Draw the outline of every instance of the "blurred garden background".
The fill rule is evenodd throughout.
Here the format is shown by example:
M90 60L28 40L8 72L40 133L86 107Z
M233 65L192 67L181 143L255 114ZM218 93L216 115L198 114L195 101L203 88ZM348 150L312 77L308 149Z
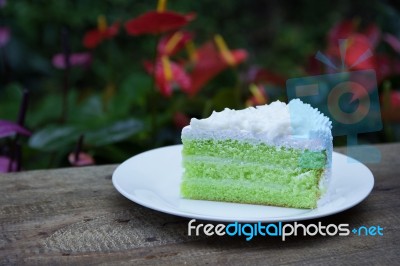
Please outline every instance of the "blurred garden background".
M339 59L337 44L339 39L349 38L349 56L345 58L346 65L350 65L368 48L375 55L353 69L376 69L384 128L380 132L361 134L361 143L378 143L400 141L400 12L394 1L314 1L308 0L292 1L230 0L177 1L146 1L112 0L105 1L67 0L48 1L40 0L0 0L0 172L60 167L75 165L119 163L136 154L152 148L180 143L180 132L192 117L200 118L209 116L213 110L220 111L226 107L237 108L268 103L277 100L286 101L286 79L328 73L328 67L315 59L316 51L323 51L334 63ZM346 145L346 138L335 138L335 145Z

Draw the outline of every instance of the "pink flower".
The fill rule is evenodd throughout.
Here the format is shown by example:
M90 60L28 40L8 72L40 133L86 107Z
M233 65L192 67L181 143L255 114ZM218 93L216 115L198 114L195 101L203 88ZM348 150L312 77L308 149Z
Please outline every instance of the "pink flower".
M10 121L4 120L0 120L0 138L11 136L17 134L25 135L26 136L30 136L31 134L29 131L20 125Z
M8 27L0 27L0 48L5 46L9 41L10 37L10 31Z
M72 66L87 66L91 63L92 57L90 53L83 52L81 53L77 53L71 54L69 58L71 67ZM60 53L55 55L54 55L52 59L53 66L60 69L65 69L66 65L65 64L65 55Z
M82 152L80 152L78 156L78 158L76 158L76 154L74 153L70 153L68 157L68 160L71 165L76 166L83 166L94 165L95 163L95 162L92 156L86 153Z
M68 161L69 161L71 165L76 166L86 166L95 164L95 162L92 156L84 152L82 152L82 149L84 141L84 135L82 134L79 138L77 144L75 152L71 152L68 157Z
M4 156L0 156L0 173L5 173L12 172L17 170L17 163L15 161L11 162L11 169L9 169L10 165L10 158Z

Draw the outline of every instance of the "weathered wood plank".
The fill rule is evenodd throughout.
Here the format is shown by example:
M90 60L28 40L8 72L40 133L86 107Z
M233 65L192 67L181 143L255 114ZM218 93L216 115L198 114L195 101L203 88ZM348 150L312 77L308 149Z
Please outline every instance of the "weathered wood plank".
M346 264L366 264L396 265L400 258L400 249L398 243L400 227L400 161L399 156L400 144L377 145L384 157L380 164L369 165L375 176L375 187L371 195L361 204L345 212L309 222L336 223L348 223L352 226L377 225L384 227L384 235L377 237L364 237L352 235L347 237L300 236L288 238L285 242L273 237L258 237L249 242L240 237L187 237L187 219L160 213L140 206L126 199L113 188L111 181L111 175L116 166L102 166L41 171L33 171L0 176L0 264L74 264L81 265L104 264L138 264L143 265L176 264L230 264L234 265L277 264L329 265Z

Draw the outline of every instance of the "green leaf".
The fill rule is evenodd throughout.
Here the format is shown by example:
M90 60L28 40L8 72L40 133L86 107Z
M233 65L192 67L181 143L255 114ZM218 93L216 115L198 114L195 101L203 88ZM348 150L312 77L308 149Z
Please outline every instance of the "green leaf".
M17 83L13 83L3 88L2 88L0 84L0 118L9 120L14 121L17 117L19 108L21 103L22 95L22 87Z
M59 95L53 94L47 94L46 97L42 97L39 102L33 102L28 108L27 118L26 120L27 126L33 128L44 125L49 124L49 121L55 121L60 118L61 110L61 99Z
M33 148L45 151L56 151L59 149L72 144L77 141L79 134L79 129L73 126L63 126L51 125L37 132L30 138L29 142L29 146Z
M151 90L151 78L143 73L134 73L124 78L120 85L117 89L117 93L111 102L111 110L115 110L112 112L126 114L133 105L142 106L146 105L146 98L149 90Z
M89 128L87 127L93 128L93 125L105 124L108 118L110 120L106 113L102 110L102 104L100 96L96 95L92 95L83 102L74 106L71 103L69 113L69 122L75 124L84 125L84 128ZM77 101L74 99L72 99L68 102L72 103Z
M93 146L101 146L121 141L130 137L138 132L143 128L143 123L135 119L128 119L126 120L118 121L108 126L87 132L85 135L85 141L89 144Z
M143 122L131 118L126 120L118 121L106 126L88 129L81 126L63 126L51 125L35 133L29 140L29 146L33 148L45 151L56 151L67 146L73 146L75 142L77 142L78 138L81 134L85 134L85 143L92 146L96 147L110 144L124 140L137 133L143 128Z

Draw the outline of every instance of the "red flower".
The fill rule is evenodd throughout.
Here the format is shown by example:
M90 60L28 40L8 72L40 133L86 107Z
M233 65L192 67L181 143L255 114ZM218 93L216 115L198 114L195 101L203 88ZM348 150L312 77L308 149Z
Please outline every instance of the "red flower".
M172 95L173 87L178 85L182 90L183 92L188 93L190 92L190 88L191 82L189 77L185 71L182 66L174 62L171 62L167 56L162 56L157 59L156 66L154 72L154 64L148 61L145 61L144 64L147 72L152 75L155 75L156 84L160 91L163 96L169 97Z
M343 62L348 69L356 70L371 69L376 68L375 60L371 53L377 45L381 37L381 32L375 23L371 23L366 27L360 28L357 20L343 20L334 26L330 31L328 35L328 49L327 53L328 55L335 65L339 67L342 63L341 55L339 45L339 40L347 39L347 45L345 48L345 54Z
M388 92L383 92L383 95L381 95L381 99L383 99L382 112L382 118L387 121L392 122L400 122L400 92L398 91L386 91Z
M119 31L119 22L115 22L115 23L108 27L104 16L99 16L98 21L98 28L93 30L88 31L85 35L83 40L83 44L86 48L91 49L97 47L102 41L106 39L110 39L117 35Z
M180 130L184 127L190 124L190 118L185 114L181 112L178 112L174 114L173 118L173 122L176 128Z
M285 87L286 85L286 79L280 75L272 72L269 70L257 67L253 67L248 71L246 79L248 83L261 84L273 84L281 87Z
M332 27L328 34L328 40L331 45L336 45L340 39L346 39L356 33L364 35L367 39L371 47L375 48L379 41L381 34L381 32L375 23L371 23L366 27L362 29L359 29L357 20L344 20Z
M323 66L320 61L316 59L314 54L310 56L308 56L305 67L305 71L310 75L320 75L323 70Z
M268 101L268 97L263 87L259 85L259 86L258 86L254 84L250 85L250 91L252 95L246 102L246 106L252 106L263 105L267 103Z
M328 56L337 67L341 65L341 60L340 50L338 46L338 39L347 39L347 45L345 53L344 62L345 65L348 69L353 70L373 69L376 71L378 83L390 76L400 74L400 62L397 58L392 58L383 54L379 54L372 56L372 52L375 48L381 38L381 31L376 25L372 23L360 30L358 23L354 20L346 20L339 23L332 28L328 36L329 46L327 52ZM400 53L400 41L395 36L388 34L384 34L382 39L386 42L396 51Z
M363 54L369 50L372 52L373 48L369 40L365 35L359 34L352 34L348 39L348 45L346 50L345 61L346 66L350 69L358 70L367 69L371 69L375 68L374 59L372 56L363 61L361 61Z
M328 34L328 39L329 43L333 44L337 44L338 40L347 38L354 32L356 27L355 25L355 21L351 20L343 20L338 23L331 28Z
M247 57L247 52L241 49L237 50L228 51L224 51L218 50L213 42L208 42L197 50L196 55L197 55L197 59L195 63L194 68L190 75L192 84L190 90L190 95L195 95L206 83L225 69L230 66L234 66L239 64L244 61Z
M354 70L375 69L375 60L373 55L372 57L372 52L373 48L368 38L361 34L355 33L347 37L347 43L345 49L345 53L343 62L346 68L350 70ZM328 47L327 54L332 61L335 66L339 67L342 65L342 61L340 47L339 43L333 44L333 43Z
M77 53L71 54L69 57L71 67L72 66L88 66L91 62L92 58L90 53L82 52L84 53ZM60 53L55 55L54 55L52 59L53 66L60 69L65 69L65 55Z
M375 56L375 69L377 76L378 82L379 82L391 76L396 75L400 75L400 60L396 58L391 57L387 55L381 54L379 54Z
M128 34L132 35L151 34L157 34L175 30L180 28L195 18L195 14L191 13L184 15L175 12L169 11L157 12L159 11L150 11L134 19L132 19L125 23L125 28Z
M377 25L373 23L371 23L362 31L360 32L367 37L372 47L375 49L378 44L381 38L381 31Z
M400 108L400 91L392 91L390 97L391 95L390 100L390 106L397 108Z
M182 31L178 31L176 32L168 35L162 38L158 44L157 50L159 55L164 55L171 56L175 54L185 47L185 46L193 37L191 33Z
M378 83L391 76L400 74L400 62L397 58L393 58L383 54L379 54L372 56L372 53L366 57L366 52L368 55L368 50L372 50L373 48L368 40L364 35L358 34L353 34L347 39L348 43L344 60L345 65L348 69L353 70L373 69L376 71ZM340 66L341 62L340 52L339 48L332 45L328 49L327 53L334 63L335 65ZM365 60L361 60L364 56Z

